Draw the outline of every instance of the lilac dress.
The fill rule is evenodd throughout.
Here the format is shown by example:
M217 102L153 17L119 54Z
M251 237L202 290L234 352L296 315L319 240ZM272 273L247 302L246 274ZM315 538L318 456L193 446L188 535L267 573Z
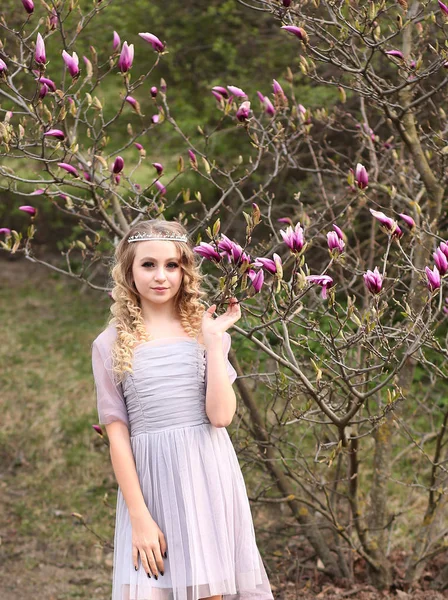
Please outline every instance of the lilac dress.
M109 325L92 343L92 363L97 395L99 422L104 425L120 419L127 424L139 481L148 510L164 534L167 545L167 558L163 558L164 576L148 578L139 558L139 569L135 571L132 558L132 530L128 511L122 492L118 487L114 544L112 600L195 600L221 594L224 600L274 600L257 545L246 487L236 454L226 428L213 426L208 419L205 408L206 382L206 348L195 339L182 337L160 339L142 343L134 350L133 370L119 386L115 385L112 376L110 351L117 332L114 325ZM237 374L227 358L232 338L225 331L223 346L229 378L233 384Z

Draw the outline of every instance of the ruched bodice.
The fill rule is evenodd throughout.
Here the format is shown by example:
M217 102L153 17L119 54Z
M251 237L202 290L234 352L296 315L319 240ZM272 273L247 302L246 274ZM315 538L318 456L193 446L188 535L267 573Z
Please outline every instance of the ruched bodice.
M205 347L194 339L173 338L173 340L154 340L140 344L134 351L133 362L133 374L128 374L122 384L123 393L128 413L131 437L146 433L152 433L181 427L194 426L210 422L205 411Z

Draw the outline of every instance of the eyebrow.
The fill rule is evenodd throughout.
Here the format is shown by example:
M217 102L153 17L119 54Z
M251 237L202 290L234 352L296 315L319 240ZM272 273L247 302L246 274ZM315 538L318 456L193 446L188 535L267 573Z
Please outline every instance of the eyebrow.
M157 259L153 259L155 258L148 256L141 259L139 260L152 260L156 262L157 262ZM165 260L168 261L173 261L173 260L178 262L180 260L176 257L172 258L169 258Z

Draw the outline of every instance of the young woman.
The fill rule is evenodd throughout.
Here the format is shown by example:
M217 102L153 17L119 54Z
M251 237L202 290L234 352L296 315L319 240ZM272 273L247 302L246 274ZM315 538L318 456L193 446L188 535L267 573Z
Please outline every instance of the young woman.
M117 246L113 269L112 316L107 327L92 343L92 363L97 395L99 422L105 425L110 443L111 461L118 484L115 531L112 600L274 600L256 542L247 491L237 457L226 429L235 413L236 399L232 386L237 374L227 358L232 339L226 330L242 316L235 297L223 315L214 319L216 304L205 310L201 302L200 274L186 230L178 223L151 219L134 226Z

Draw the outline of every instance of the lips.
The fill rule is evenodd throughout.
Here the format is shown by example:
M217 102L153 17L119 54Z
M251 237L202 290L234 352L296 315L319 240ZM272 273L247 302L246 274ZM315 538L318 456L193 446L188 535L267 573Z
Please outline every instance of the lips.
M159 290L165 290L168 288L160 287L155 287L157 288L151 288L153 289L161 291Z

